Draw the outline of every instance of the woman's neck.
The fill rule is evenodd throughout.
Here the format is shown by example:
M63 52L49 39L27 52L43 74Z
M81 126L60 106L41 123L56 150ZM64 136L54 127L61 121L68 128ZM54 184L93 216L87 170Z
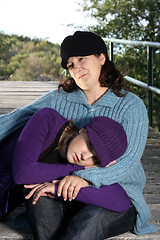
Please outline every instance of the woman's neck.
M107 92L108 88L106 87L101 87L98 89L93 90L95 91L91 90L93 91L87 91L89 90L85 91L84 89L84 92L86 96L87 100L90 105L93 105Z

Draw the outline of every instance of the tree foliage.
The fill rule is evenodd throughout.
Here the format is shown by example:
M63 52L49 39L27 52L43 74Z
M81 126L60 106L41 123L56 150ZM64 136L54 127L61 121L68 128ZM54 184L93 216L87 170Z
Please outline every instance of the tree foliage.
M95 19L97 24L88 28L91 30L103 37L131 40L158 42L160 42L160 1L158 0L89 0L83 0L82 9L83 11L87 11L93 19ZM114 50L116 50L114 56L114 60L117 67L122 71L128 75L144 82L147 82L147 54L146 47L142 46L132 46L120 45L114 44ZM160 49L154 49L153 57L154 61L153 66L153 85L160 88ZM154 123L160 131L160 113L159 108L160 100L160 96L156 94L153 94L153 111ZM132 91L138 95L147 103L147 91L135 85L130 84Z
M50 80L54 80L60 77L62 70L60 64L59 49L59 45L51 43L45 40L35 39L31 39L27 37L20 36L14 35L7 35L0 32L0 80L6 79L10 80L25 81L37 81Z
M151 0L153 1L147 0L84 0L82 7L84 11L88 11L92 17L96 19L97 25L91 27L91 29L100 34L104 37L106 36L114 38L120 38L134 40L156 41L160 41L160 35L159 31L160 29L159 25L160 21L160 0Z

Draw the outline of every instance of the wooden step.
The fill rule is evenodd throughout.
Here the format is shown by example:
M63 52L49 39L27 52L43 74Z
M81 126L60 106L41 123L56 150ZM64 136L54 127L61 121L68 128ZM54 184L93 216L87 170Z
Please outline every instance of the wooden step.
M152 221L157 227L159 232L155 234L151 234L138 236L131 233L127 233L108 239L115 240L160 240L160 133L149 127L148 137L146 147L144 153L142 157L142 163L145 170L147 180L146 185L144 189L144 196L149 207L152 215ZM0 81L0 114L7 113L18 107L22 107L32 102L44 94L51 90L57 88L57 82L18 82L4 81ZM5 223L0 223L0 240L34 240L30 229L23 229L15 230L13 227L13 219L17 213L23 209L23 207L19 207L7 217Z

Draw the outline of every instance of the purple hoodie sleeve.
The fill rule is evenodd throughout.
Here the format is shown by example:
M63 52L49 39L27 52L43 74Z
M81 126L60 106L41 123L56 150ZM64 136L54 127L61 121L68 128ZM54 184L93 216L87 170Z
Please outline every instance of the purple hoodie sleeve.
M75 165L69 164L49 164L45 163L37 162L40 154L49 146L56 136L58 132L63 125L67 120L60 115L59 113L52 109L48 108L44 108L36 112L27 123L18 139L15 149L13 158L12 167L12 176L16 184L28 184L41 183L46 181L50 181L70 174L74 171L83 169L85 168Z
M89 187L81 188L75 200L82 202L86 204L90 204L102 207L109 210L117 212L122 212L128 210L131 204L130 200L124 189L117 183L114 184L105 186L101 186L99 189L91 187ZM57 185L56 183L55 194L57 193Z

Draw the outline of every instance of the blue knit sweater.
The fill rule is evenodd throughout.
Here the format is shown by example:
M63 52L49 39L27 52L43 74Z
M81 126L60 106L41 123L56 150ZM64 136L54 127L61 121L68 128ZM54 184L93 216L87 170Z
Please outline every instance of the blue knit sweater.
M133 231L137 234L143 234L155 232L157 231L156 227L149 223L151 215L143 196L142 192L146 181L145 174L140 160L144 150L146 142L148 130L148 121L146 109L141 99L129 92L125 97L117 97L110 88L94 105L89 105L84 93L80 89L72 93L67 93L61 90L60 93L56 90L50 92L31 104L23 108L17 109L11 113L0 116L0 141L5 137L16 129L25 124L32 114L39 109L45 107L51 107L58 111L62 115L69 120L72 119L79 128L83 127L87 123L95 116L107 116L117 121L122 124L127 134L128 146L126 153L122 157L118 159L116 164L111 166L108 168L94 168L77 171L74 174L79 176L92 182L93 186L97 188L103 185L109 185L115 183L119 183L124 188L134 205L137 211L137 220Z

